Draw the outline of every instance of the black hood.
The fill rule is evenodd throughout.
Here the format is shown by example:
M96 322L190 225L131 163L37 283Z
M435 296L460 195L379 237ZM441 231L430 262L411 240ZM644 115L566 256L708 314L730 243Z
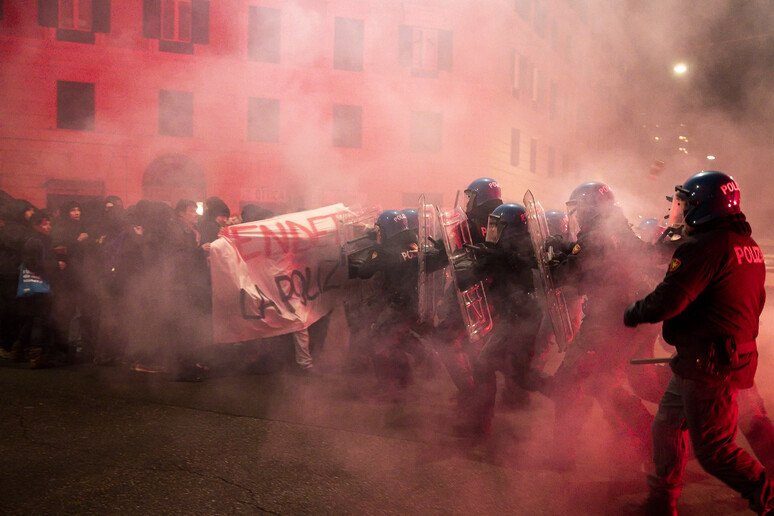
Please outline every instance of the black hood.
M34 209L34 205L27 201L22 199L12 199L7 205L4 212L6 222L28 223L24 216L25 212L31 208Z

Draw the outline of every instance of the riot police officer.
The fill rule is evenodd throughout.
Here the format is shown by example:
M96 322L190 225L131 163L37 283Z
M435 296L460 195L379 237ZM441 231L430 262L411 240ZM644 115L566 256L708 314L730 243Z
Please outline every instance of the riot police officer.
M492 314L493 330L484 337L482 346L473 363L474 371L475 393L463 423L457 427L458 432L477 436L486 434L490 428L494 410L497 387L496 371L502 371L506 377L506 393L512 395L514 389L524 385L534 352L534 345L542 314L535 297L532 269L537 267L527 227L526 209L521 204L507 203L499 206L489 215L485 243L476 247L476 260L472 262L471 275L474 282L483 280L487 287L487 298Z
M573 191L567 203L571 244L569 253L553 270L554 279L561 285L573 285L584 298L583 307L584 318L552 381L550 392L555 404L554 444L550 461L554 467L565 469L574 467L577 438L595 400L599 403L608 421L615 422L614 429L620 431L621 439L633 439L634 459L639 462L648 456L650 448L649 430L652 417L640 398L633 394L623 381L623 371L633 352L632 343L637 342L638 332L623 326L616 312L636 298L636 290L641 287L643 264L637 260L648 256L648 246L635 235L615 199L613 192L607 184L595 181L582 184Z
M652 513L677 514L676 506L683 484L683 472L686 461L685 432L689 433L696 457L704 469L740 493L758 514L770 514L774 509L774 491L760 464L735 443L737 424L737 391L752 387L758 359L756 342L759 326L759 317L765 302L765 265L760 248L751 237L751 228L741 211L739 186L732 177L717 171L702 171L676 187L673 210L684 217L684 241L675 251L664 279L649 295L626 307L623 322L628 326L663 321L662 337L678 351L670 363L673 375L660 403L653 426L655 474L648 476L650 494L643 509Z
M419 363L426 359L424 347L412 330L417 324L418 249L416 232L409 229L406 215L399 210L386 210L379 215L375 224L376 234L376 243L363 261L350 261L350 271L353 276L361 279L376 278L379 292L373 312L370 335L372 361L377 378L380 397L394 399L401 388L410 384L412 380L411 362ZM430 270L438 266L430 262Z

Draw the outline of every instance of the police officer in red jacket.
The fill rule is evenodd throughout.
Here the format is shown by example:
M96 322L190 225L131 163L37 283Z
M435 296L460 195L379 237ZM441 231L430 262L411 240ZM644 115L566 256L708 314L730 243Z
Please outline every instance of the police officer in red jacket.
M663 338L678 351L670 364L674 374L660 402L652 428L655 474L648 476L650 494L643 507L648 514L677 514L676 506L683 484L683 472L687 460L685 434L689 433L696 457L704 469L740 493L758 514L774 514L774 492L762 466L735 442L737 427L737 391L752 387L758 359L755 339L758 335L759 317L765 302L765 266L760 248L751 237L751 229L740 209L740 190L732 177L718 171L704 171L692 176L676 189L673 210L684 215L686 239L675 251L664 279L650 295L626 307L623 322L628 326L663 321Z

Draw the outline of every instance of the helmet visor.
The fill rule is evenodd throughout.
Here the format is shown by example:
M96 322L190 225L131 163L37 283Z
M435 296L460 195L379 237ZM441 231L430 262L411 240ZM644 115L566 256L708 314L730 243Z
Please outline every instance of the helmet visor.
M476 192L473 190L466 189L464 192L466 198L465 213L471 213L475 207Z
M501 227L500 219L500 215L493 215L489 214L486 235L486 242L496 245L500 239L503 227Z
M578 207L577 201L569 201L566 203L567 213L567 238L571 241L575 241L580 230Z
M681 185L675 187L676 194L671 197L671 205L669 214L667 218L667 226L676 229L684 225L685 221L685 215L688 210L689 206L687 198L687 191L683 189Z

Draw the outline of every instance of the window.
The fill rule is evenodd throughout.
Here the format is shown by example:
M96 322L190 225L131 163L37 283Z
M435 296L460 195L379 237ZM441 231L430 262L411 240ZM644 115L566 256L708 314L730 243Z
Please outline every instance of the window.
M452 66L453 32L432 28L401 26L400 30L399 57L401 66L411 67L412 75L419 76L437 76L438 71L450 71Z
M558 92L558 87L556 81L551 81L549 88L549 117L552 121L554 119L556 114L557 106L558 98L557 100Z
M531 137L530 142L530 172L537 172L537 140Z
M333 146L338 147L360 148L362 145L362 107L358 106L343 105L335 104L333 107Z
M190 42L191 38L192 8L190 0L162 0L161 7L161 39L169 41Z
M110 33L110 22L111 0L38 0L38 21L41 26L56 28L56 40L91 44L95 44L95 33Z
M195 44L209 44L209 1L203 0L143 0L143 36L152 39L159 39L159 51L187 54L193 54Z
M336 17L335 22L334 63L334 68L340 70L363 71L364 38L364 25L363 20L357 19Z
M193 135L193 93L181 91L160 90L159 95L159 135L189 137Z
M94 130L95 114L95 83L89 83L62 81L57 81L57 128L62 129L85 130Z
M547 168L548 176L553 176L555 172L555 168L556 154L554 146L550 146L548 150L548 161Z
M531 92L532 94L531 99L532 97L533 106L536 107L542 104L543 100L543 80L544 80L542 72L536 68L532 66L533 76L533 83Z
M250 60L261 62L280 63L280 10L276 9L254 6L249 7L248 32L248 55Z
M518 79L517 77L519 93L524 95L527 98L533 98L534 86L534 75L535 71L534 66L527 57L521 55L518 59Z
M520 159L520 130L511 128L511 133L510 160L510 164L513 166L518 166Z
M413 112L411 122L411 140L410 147L412 151L423 152L439 152L442 148L442 114L435 112Z
M92 30L92 4L91 0L59 0L59 28L68 29L90 31Z
M266 98L248 98L248 141L271 142L279 142L279 100Z

